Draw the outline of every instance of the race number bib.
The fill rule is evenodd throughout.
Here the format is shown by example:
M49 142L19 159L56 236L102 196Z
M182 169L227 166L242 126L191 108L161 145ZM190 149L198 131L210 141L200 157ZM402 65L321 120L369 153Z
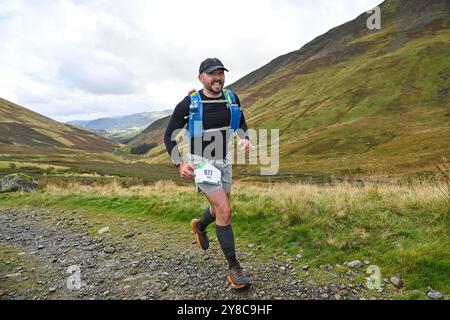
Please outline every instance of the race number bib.
M221 171L216 168L212 165L208 163L202 162L197 165L195 171L194 169L195 177L195 182L198 183L204 183L216 185L221 185Z

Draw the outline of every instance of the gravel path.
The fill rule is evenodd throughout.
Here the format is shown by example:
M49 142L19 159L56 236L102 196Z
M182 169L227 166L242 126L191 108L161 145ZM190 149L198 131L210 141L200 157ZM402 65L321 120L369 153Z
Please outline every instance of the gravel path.
M269 261L257 258L257 250L238 250L238 255L252 282L250 289L243 291L234 291L226 286L225 262L216 240L211 238L211 247L205 255L192 243L193 236L188 232L177 227L172 228L137 218L120 218L108 220L106 214L103 220L85 213L68 210L41 208L10 209L0 209L0 299L352 299L371 298L371 293L362 284L338 281L325 285L319 285L313 280L308 271L302 270L302 264L293 260L273 259ZM70 274L66 272L71 265L80 267L81 288L67 289L67 280ZM112 230L101 234L96 231L109 226Z

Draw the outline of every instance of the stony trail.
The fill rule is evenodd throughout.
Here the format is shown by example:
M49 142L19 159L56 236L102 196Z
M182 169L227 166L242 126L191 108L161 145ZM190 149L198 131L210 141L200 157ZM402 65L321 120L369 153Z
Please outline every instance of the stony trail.
M193 242L187 226L184 230L166 223L152 223L142 218L109 217L105 215L94 215L78 211L56 208L27 208L0 208L0 299L297 299L373 299L373 291L369 291L364 285L348 278L346 282L338 281L319 285L302 264L294 259L259 259L257 250L238 247L238 255L253 284L248 290L235 291L226 285L226 266L218 242L211 238L211 247L205 255ZM72 275L66 271L72 266L76 266L80 269L81 288L68 288L67 279ZM98 230L107 227L111 230L99 235Z

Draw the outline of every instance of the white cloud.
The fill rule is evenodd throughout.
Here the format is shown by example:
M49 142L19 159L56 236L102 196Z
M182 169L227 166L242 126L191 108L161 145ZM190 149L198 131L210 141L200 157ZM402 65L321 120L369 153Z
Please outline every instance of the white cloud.
M219 57L231 71L227 76L227 84L231 83L280 55L297 49L317 36L379 4L380 0L297 1L293 0L230 0L225 3L202 0L195 1L101 0L84 1L76 0L5 0L0 2L0 97L11 100L40 113L64 121L171 108L192 88L199 87L196 77L199 63L206 57Z
M73 50L60 57L59 77L69 88L80 89L86 92L97 94L127 94L138 93L139 85L134 75L123 60L104 51L86 50Z

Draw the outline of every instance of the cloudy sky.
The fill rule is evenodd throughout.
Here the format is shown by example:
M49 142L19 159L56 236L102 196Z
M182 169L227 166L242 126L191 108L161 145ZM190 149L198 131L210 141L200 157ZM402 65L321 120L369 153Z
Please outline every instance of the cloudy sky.
M92 119L100 117L166 109L173 109L191 88L200 88L197 77L199 63L206 57L219 57L230 71L225 82L231 83L282 54L299 49L303 45L332 28L355 18L360 14L380 4L383 0L229 0L225 2L205 0L190 1L176 0L0 0L0 97L14 102L57 120Z

